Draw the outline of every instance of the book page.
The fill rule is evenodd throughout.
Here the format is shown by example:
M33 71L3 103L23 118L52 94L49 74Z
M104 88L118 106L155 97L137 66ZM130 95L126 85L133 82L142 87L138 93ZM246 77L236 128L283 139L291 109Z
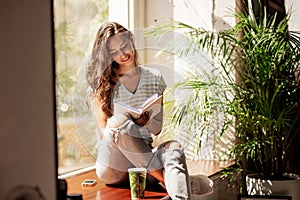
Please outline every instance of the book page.
M142 110L128 105L124 104L120 102L116 102L114 105L114 114L121 114L130 113L134 118L135 116L135 118L140 116L142 112Z
M143 112L148 111L150 112L151 117L155 116L156 115L160 112L162 104L162 95L158 96L157 93L155 96L151 96L150 99L149 99L144 103L142 108Z
M128 112L132 117L136 118L136 119L140 117L143 112L149 111L150 113L150 117L152 117L159 113L161 108L162 100L162 95L159 96L156 94L148 98L143 104L141 108L135 108L131 106L124 104L120 102L116 102L114 105L114 114L120 114L120 113L124 114Z
M155 94L146 99L146 101L142 104L141 109L143 109L147 107L147 106L152 104L159 98L161 98L157 95L159 94Z

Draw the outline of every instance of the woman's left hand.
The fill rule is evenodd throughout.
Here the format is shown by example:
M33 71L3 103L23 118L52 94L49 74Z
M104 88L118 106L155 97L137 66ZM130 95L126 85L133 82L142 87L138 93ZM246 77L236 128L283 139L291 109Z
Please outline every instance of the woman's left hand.
M150 113L147 111L141 115L140 118L134 119L134 118L132 119L134 122L136 124L143 127L144 126L147 124L150 118Z

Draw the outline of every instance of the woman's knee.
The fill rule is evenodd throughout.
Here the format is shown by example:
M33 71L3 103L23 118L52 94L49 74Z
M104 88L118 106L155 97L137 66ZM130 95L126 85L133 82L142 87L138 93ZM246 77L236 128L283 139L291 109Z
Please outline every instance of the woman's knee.
M110 118L107 123L107 129L106 133L111 135L109 136L112 137L118 138L123 136L124 135L128 137L125 139L130 139L130 137L134 137L141 138L140 129L141 127L136 124L130 119L125 115L121 114L117 114L119 115L115 115Z
M103 165L99 165L99 163L96 167L96 173L99 179L105 183L106 184L112 184L110 185L116 184L120 184L126 182L128 179L128 173L126 172L119 171L115 169Z
M114 115L110 118L107 120L107 127L112 128L117 128L119 127L127 121L129 120L127 116L124 114L116 114Z
M169 149L175 149L182 148L182 146L179 142L175 140L170 140L172 141L169 141L165 143L164 142L164 146L163 144L164 148Z

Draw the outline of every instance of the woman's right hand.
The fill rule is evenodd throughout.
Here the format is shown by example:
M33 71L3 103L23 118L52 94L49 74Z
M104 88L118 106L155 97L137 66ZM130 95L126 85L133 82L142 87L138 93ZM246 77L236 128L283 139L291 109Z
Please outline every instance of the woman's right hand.
M140 118L135 119L132 117L133 122L139 126L143 127L144 126L147 124L150 119L150 112L147 111L141 115Z

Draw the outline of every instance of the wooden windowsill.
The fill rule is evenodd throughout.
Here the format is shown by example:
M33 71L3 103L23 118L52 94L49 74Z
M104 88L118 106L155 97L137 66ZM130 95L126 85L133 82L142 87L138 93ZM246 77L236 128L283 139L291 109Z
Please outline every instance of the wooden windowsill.
M67 182L68 194L75 193L81 193L83 196L83 200L107 200L105 199L114 200L120 200L118 199L126 200L130 200L130 191L128 186L113 187L106 186L96 175L95 170L92 166L89 170L83 171L77 175L70 176L65 178ZM226 161L222 162L217 161L213 160L187 160L187 164L189 172L192 175L200 174L205 175L209 177L213 177L213 176L221 171L225 168L233 164L233 162ZM164 198L167 194L162 188L156 187L155 188L148 186L145 193L145 198L150 200L154 200ZM95 186L91 187L82 187L81 184L84 179L94 179L98 182ZM63 179L63 176L58 177Z

